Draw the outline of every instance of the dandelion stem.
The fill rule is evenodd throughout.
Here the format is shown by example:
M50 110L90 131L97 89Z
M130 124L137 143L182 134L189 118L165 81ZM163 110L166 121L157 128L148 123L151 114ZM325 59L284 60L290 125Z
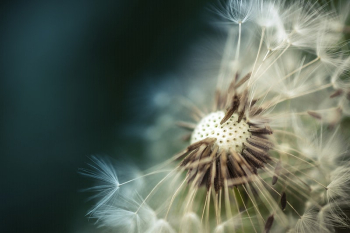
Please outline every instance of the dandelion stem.
M310 115L309 113L310 111L315 112L326 112L335 110L339 109L339 106L335 106L337 107L328 108L328 109L311 110L300 112L292 113L295 115ZM284 114L278 114L272 115L274 114L269 115L269 119L270 117L274 119L279 118L284 118L289 115L291 115L286 113Z
M274 133L279 133L286 134L292 136L293 136L300 139L301 140L305 140L305 139L294 133L282 130L274 130Z
M294 168L295 167L290 166L289 167L295 171L302 173L304 175L309 179L317 183L323 187L323 188L327 189L327 187L318 181L314 179L308 175L306 173L302 172L302 170ZM283 169L288 171L287 169L283 167Z
M315 160L306 156L305 154L300 151L293 148L289 148L290 150L295 152L303 156L304 157L308 158L309 159L315 163L316 164L318 164L318 161Z
M271 149L279 152L293 157L306 163L312 166L313 167L317 167L316 165L309 162L297 156L287 152L275 148ZM311 160L313 159L307 158L309 159L316 163L318 162Z
M211 228L209 226L209 217L210 207L210 203L211 197L210 199L211 195L212 187L210 187L207 193L209 195L207 196L208 202L206 210L206 227L207 229Z
M269 48L265 55L263 59L263 62L266 60L272 50Z
M308 190L311 191L311 190L310 186L303 181L297 176L286 169L282 167L281 168L285 170L291 175L301 182L304 186L305 185ZM299 184L293 179L290 179L293 183L297 184L299 187L304 188ZM272 165L268 164L266 165L268 165L272 168L270 169L274 169L274 167ZM283 175L281 175L279 176L278 174L274 173L272 174L275 175L279 177ZM268 171L270 171L269 169ZM287 175L286 177L288 177Z
M248 88L250 85L251 81L256 73L255 71L255 67L257 63L257 61L259 57L261 50L263 40L265 31L266 28L264 27L262 27L261 37L258 50L256 58L253 66L252 73L251 77L248 82Z
M285 52L291 45L291 43L287 43L287 45L286 47L278 57L269 65L267 69L265 69L255 81L256 81L271 67ZM259 71L263 64L266 60L269 57L277 50L275 49L271 49L269 48L264 58L263 59L262 63L260 64L258 69L257 72ZM287 40L283 40L280 44L276 46L276 48L281 45L285 43L286 43ZM295 30L294 30L288 35L291 36L295 33Z
M220 189L219 192L219 218L221 221L221 214L222 200L222 189Z
M239 207L238 200L236 196L235 190L233 187L232 191L234 198L237 210L237 212L240 218L241 224L242 232L244 232L244 228L243 223L242 215L239 209ZM237 187L236 188L237 190Z
M215 211L217 224L218 226L221 222L219 210L218 201L218 193L215 193L213 189L212 192L212 193L214 201Z
M272 187L271 186L270 184L269 184L265 181L258 175L260 177L260 181L261 180L271 189L277 194L280 196L282 195ZM297 210L287 201L287 204L294 210L297 215L301 218L301 216Z
M194 198L195 197L198 190L198 188L196 187L194 187L193 190L189 196L189 200L188 201L185 209L185 213L190 212L191 208L192 210L192 205Z
M204 215L206 208L207 203L208 201L208 197L210 197L209 192L208 190L206 193L206 195L205 202L203 208L201 219L201 224L203 221Z
M265 221L260 212L256 204L256 203L255 199L253 195L251 196L245 186L246 185L242 185L243 188L251 201L254 207L254 208L258 214L259 214L261 218L258 218L260 222L262 219L265 224ZM250 188L249 191L251 192ZM263 224L262 224L260 225L265 225Z
M170 210L174 200L175 200L176 197L178 193L179 192L186 181L187 179L187 177L186 177L179 187L177 189L172 197L172 198L169 205L167 212L164 219L166 220L168 216Z
M275 201L272 197L271 195L266 189L260 181L260 179L262 178L258 177L259 179L254 180L256 181L252 181L256 184L256 188L260 191L262 196L264 197L268 204L271 208L273 210L279 213L279 214L276 215L280 220L283 225L287 225L286 223L286 219L284 214L277 205ZM264 202L265 206L267 206L266 203L265 204ZM259 187L260 185L260 189ZM264 192L265 190L265 194Z
M320 57L317 57L317 58L302 66L296 69L281 79L280 81L284 80L291 76L297 72L307 67L320 60Z
M152 175L164 172L168 172L172 170L159 170L161 171L157 171L146 174L136 178L130 180L119 184L118 186L121 186L136 180Z
M300 71L305 68L311 65L321 59L319 58L321 57L317 57L317 58L302 66L296 69L281 79L280 79L272 85L269 88L264 95L266 96L272 89L274 87L278 84L291 76L297 72Z
M230 204L229 192L227 191L229 191L227 179L225 179L224 182L224 187L225 191L224 189L225 194L224 192L225 198L225 206L227 218L228 219L232 218L232 212Z
M272 105L270 107L274 106L284 101L300 97L306 95L322 90L332 86L332 83L328 83L330 84L326 84L320 87L313 90L308 91L292 97L284 98L279 101L278 101Z
M241 37L241 32L242 22L239 22L239 32L237 46L236 52L235 61L239 61L238 60L240 53Z
M135 212L135 214L137 214L141 208L142 206L151 195L162 182L171 174L179 167L177 167L173 170L167 175L159 182L155 185L155 186L151 191L142 202L138 208Z
M299 188L294 185L289 185L293 190L292 194L293 193L296 192L303 196L305 198L309 200L316 206L320 208L322 207L321 205L310 198L310 196L309 196L303 192L301 192ZM284 181L285 184L287 184L287 179L289 178L284 178L281 176L278 177L283 181ZM267 171L273 175L275 174L271 171L267 169L266 169ZM291 178L290 180L293 182L293 181ZM271 189L273 189L272 186L271 187L270 185ZM273 190L276 192L278 191ZM281 196L280 193L279 195ZM286 177L288 177L287 175ZM288 184L290 184L289 182ZM300 186L299 184L298 186Z
M298 169L296 169L292 167L289 168L292 168L293 170L297 170L296 171L301 173L311 180L317 183L323 187L323 188L327 189L327 187L318 181L310 177L310 176Z
M252 225L255 232L256 233L257 233L257 232L253 223L250 215L244 201L240 192L238 188L237 189L237 190L241 199L245 209Z
M234 28L232 27L229 31L228 37L227 37L225 46L224 47L224 53L223 57L221 61L219 73L218 78L217 86L217 90L221 89L222 87L225 74L225 70L226 70L229 58L232 51L232 41L234 33Z
M257 81L272 65L284 54L291 45L289 42L285 49L281 52L275 60L262 72L253 83Z

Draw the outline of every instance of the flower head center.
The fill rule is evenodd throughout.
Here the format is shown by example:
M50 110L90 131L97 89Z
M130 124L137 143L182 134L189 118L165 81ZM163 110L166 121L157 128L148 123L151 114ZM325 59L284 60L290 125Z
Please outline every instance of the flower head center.
M221 125L220 121L224 118L225 114L223 111L216 111L218 112L213 112L204 117L198 124L194 130L191 137L191 144L199 141L204 139L208 137L213 138L217 138L215 143L219 146L219 150L223 150L227 151L231 148L235 150L236 152L241 153L243 145L246 141L252 134L248 131L249 126L244 120L238 121L238 114L233 114L225 123Z

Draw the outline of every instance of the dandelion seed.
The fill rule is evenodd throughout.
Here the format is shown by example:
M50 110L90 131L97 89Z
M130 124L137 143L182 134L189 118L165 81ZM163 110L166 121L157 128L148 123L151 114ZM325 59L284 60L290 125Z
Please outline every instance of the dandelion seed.
M164 220L160 219L161 220L157 220L157 221L151 228L146 231L146 233L175 233L175 232L174 228L173 230L169 223Z
M202 232L203 230L201 226L201 222L198 216L194 213L187 213L183 218L181 224L181 232L188 233L194 232L199 231L197 232Z
M272 178L272 185L275 185L277 183L278 179L278 177L281 173L281 168L282 170L281 166L281 162L277 162L274 172L275 174Z
M137 211L135 210L139 207L142 199L136 194L132 196L128 196L120 195L114 199L112 203L106 204L98 207L93 213L92 217L97 219L100 226L116 229L122 232L130 233L137 232L144 232L144 230L156 224L156 216L152 209L150 209L147 205L143 205L142 208Z
M284 192L283 192L281 198L281 207L283 211L286 207L287 203L286 197L286 193Z
M101 198L93 209L88 213L91 214L104 205L110 201L117 193L119 189L120 185L119 180L114 167L108 161L102 160L92 155L91 159L94 164L90 164L90 166L93 170L84 169L80 169L80 173L83 175L99 180L102 184L93 187L86 190L87 191L94 191L98 193L93 198Z
M265 231L263 232L267 233L271 231L270 230L272 226L274 219L274 215L270 215L272 216L269 216L266 222L265 227Z
M314 209L308 209L304 214L297 222L297 223L295 227L296 232L318 232L321 230L321 232L327 232L327 229L320 229L317 223L317 211Z
M321 228L330 230L328 231L330 232L334 232L336 228L340 229L344 228L348 228L349 224L349 219L344 210L349 208L349 204L347 201L343 200L337 200L337 201L329 203L321 208L318 214L318 221L321 225Z

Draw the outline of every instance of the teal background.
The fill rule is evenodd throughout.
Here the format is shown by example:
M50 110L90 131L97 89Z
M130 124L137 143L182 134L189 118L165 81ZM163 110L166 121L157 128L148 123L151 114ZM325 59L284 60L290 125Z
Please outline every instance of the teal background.
M78 191L89 186L93 183L77 174L78 168L86 166L90 154L105 154L115 158L128 157L136 162L141 162L137 156L142 149L141 140L131 135L125 136L125 129L136 120L133 109L139 107L131 100L134 92L144 86L143 74L147 74L155 83L165 71L175 68L178 61L201 31L206 30L201 22L200 15L208 1L194 0L164 1L160 0L144 1L129 0L119 1L92 1L65 0L61 1L9 1L0 3L0 61L1 131L0 152L1 209L0 224L1 232L87 232L96 226L84 215L93 203L86 201L89 195Z

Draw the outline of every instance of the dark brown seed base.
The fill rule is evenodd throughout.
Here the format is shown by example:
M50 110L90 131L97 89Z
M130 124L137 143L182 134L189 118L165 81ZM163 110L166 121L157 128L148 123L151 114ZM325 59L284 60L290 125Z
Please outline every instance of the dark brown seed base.
M187 181L198 187L205 185L208 190L213 186L216 192L223 188L225 184L229 186L233 186L245 183L249 181L249 177L257 173L257 169L261 168L271 160L267 152L273 147L267 136L273 133L271 129L268 125L257 125L247 122L249 126L248 131L252 134L243 145L242 151L235 151L235 148L225 149L221 149L216 143L216 138L212 138L208 137L189 146L181 153L176 156L176 159L182 159L180 166L181 169L187 170ZM248 110L250 116L257 116L264 110L260 107L253 107L257 100L254 100L248 104L248 89L246 88L240 92L236 90L241 86L249 79L251 74L249 73L238 82L235 80L231 83L226 93L222 94L220 91L216 90L215 101L213 111L220 109L226 109L226 114L219 124L224 124L234 113L238 114L238 123L242 120L246 120L245 114ZM189 124L182 123L182 125L189 126Z

